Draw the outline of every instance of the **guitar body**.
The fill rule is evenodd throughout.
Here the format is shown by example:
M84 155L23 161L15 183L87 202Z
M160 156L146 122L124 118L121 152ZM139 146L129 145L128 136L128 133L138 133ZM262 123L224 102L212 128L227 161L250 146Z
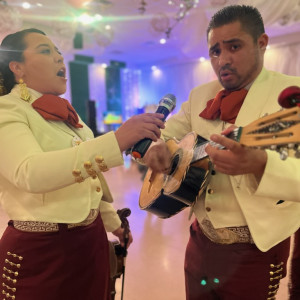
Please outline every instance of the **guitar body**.
M180 142L170 139L166 143L172 155L172 167L169 175L161 173L155 173L150 170L147 171L142 188L139 200L140 208L155 214L161 218L168 218L176 214L185 208L192 205L195 201L198 195L204 190L208 176L210 172L210 164L208 159L206 158L191 164L193 157L195 146L207 142L206 140L196 135L193 131L184 137Z
M210 143L222 149L222 146L206 140L196 134L192 132L188 134L179 142L172 139L166 142L167 145L172 155L171 170L168 175L161 173L155 173L149 170L146 174L140 195L139 202L140 208L153 213L161 218L168 218L176 214L185 208L192 205L200 194L205 190L211 175L211 164L205 152L206 144ZM298 106L265 116L255 121L244 127L239 127L233 130L227 137L236 141L243 145L251 148L270 149L279 152L282 160L286 159L289 151L294 151L295 158L300 158L300 149L299 145L300 137L300 107Z

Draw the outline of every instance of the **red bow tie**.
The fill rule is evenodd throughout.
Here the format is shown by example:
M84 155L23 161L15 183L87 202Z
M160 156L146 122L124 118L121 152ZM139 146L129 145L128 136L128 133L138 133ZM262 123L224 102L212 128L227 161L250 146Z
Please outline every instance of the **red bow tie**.
M211 120L214 120L220 117L220 120L228 122L234 124L239 111L247 94L248 90L243 89L236 91L232 91L222 90L217 94L215 98L208 101L206 105L207 105L205 109L199 114L200 117Z
M67 100L57 96L49 94L45 94L36 100L32 103L33 108L37 110L43 118L44 117L46 120L65 121L71 125L76 128L82 128L83 126L79 123L79 119L77 114L75 110L71 104Z

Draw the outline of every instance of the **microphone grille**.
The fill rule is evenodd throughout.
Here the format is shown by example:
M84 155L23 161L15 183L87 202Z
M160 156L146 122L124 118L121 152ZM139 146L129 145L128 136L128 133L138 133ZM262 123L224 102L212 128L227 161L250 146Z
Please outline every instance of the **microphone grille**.
M175 102L176 102L176 96L172 94L166 94L164 97L164 98L168 98Z
M171 94L167 94L160 100L159 105L162 106L166 107L169 111L170 112L175 108L176 104L176 99L175 95Z

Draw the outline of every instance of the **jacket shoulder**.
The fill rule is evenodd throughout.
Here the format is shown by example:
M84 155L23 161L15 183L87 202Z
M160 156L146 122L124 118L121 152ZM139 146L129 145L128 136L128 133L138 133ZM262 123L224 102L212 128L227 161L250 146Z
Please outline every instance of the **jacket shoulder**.
M206 90L210 91L208 90L219 90L223 88L218 80L214 80L214 81L209 82L198 86L192 89L191 92L192 93Z
M195 102L193 101L199 102L200 99L202 103L206 103L209 100L215 97L218 92L222 89L223 89L222 85L216 80L209 82L196 87L192 89L189 95L189 100L193 102Z
M300 78L299 76L295 76L282 73L274 71L268 71L269 75L269 76L273 77L274 82L277 82L283 85L292 84L299 85L300 87Z

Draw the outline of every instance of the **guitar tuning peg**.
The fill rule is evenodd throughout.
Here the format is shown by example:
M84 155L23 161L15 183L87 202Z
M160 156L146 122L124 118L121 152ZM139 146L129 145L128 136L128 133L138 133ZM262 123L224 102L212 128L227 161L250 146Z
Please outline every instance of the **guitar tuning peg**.
M271 145L270 148L272 150L276 150L277 152L278 148L277 145Z
M288 149L297 149L297 145L294 144L294 143L290 143L287 145Z
M288 156L288 150L285 148L281 148L279 151L281 161L282 160L286 160Z
M295 158L300 158L300 149L298 149L295 151L295 155L294 153Z

